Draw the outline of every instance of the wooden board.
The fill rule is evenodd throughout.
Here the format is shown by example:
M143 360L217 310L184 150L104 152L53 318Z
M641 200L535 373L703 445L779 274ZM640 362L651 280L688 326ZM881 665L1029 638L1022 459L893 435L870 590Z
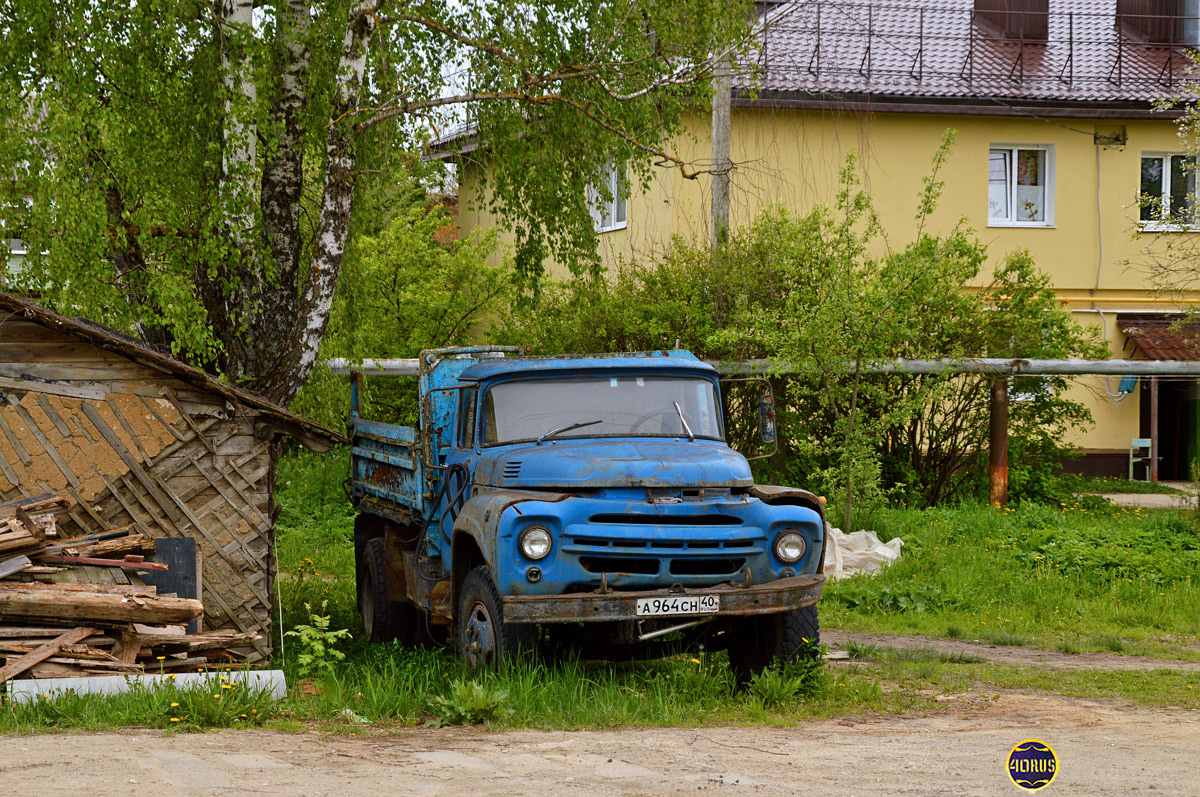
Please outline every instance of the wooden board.
M56 590L1 590L0 595L0 620L12 617L33 617L63 621L185 623L203 614L203 604L196 600L158 596L130 596L107 592L91 592Z
M20 555L0 562L0 578L11 576L26 570L32 566L32 562L28 556Z
M20 674L26 670L54 656L63 646L76 643L95 633L95 629L88 627L79 627L65 633L12 662L8 662L0 671L0 684Z

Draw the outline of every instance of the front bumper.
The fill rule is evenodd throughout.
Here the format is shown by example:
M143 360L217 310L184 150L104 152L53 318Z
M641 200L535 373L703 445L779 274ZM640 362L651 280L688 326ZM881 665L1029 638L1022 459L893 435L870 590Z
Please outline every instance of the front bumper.
M679 615L683 617L742 616L778 613L810 605L816 602L822 593L824 574L808 574L748 587L721 585L705 588L648 590L650 591L572 593L556 595L506 596L502 598L505 623L546 623L633 620L637 618L636 605L637 599L678 595L719 595L721 607L716 615Z

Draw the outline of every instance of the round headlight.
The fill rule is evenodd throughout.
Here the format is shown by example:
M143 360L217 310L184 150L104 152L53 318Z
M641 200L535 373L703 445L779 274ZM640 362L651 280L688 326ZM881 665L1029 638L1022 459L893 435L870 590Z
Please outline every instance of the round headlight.
M782 562L791 564L798 561L805 555L807 548L807 543L803 535L793 530L786 530L777 536L774 545L774 551L777 558Z
M519 536L519 546L522 553L531 560L539 560L545 557L550 552L552 545L552 537L548 530L540 526L530 526Z

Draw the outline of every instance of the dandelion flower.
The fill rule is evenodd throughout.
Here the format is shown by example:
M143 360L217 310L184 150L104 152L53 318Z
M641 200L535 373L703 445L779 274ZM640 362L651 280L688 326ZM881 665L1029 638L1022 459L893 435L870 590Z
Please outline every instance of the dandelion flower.
M174 718L170 718L170 722L178 722L181 720L178 718L172 717Z
M180 704L177 702L173 702L169 705L172 707L178 707Z

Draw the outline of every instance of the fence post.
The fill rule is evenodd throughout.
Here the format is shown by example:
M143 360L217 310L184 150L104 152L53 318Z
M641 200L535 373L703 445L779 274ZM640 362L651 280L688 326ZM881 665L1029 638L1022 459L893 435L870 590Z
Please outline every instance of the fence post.
M1150 482L1159 482L1159 380L1157 376L1151 376L1150 436L1151 440L1150 458Z
M1007 463L1009 398L1007 377L995 377L991 383L989 439L989 496L990 504L998 507L1007 505L1008 500L1008 472Z

